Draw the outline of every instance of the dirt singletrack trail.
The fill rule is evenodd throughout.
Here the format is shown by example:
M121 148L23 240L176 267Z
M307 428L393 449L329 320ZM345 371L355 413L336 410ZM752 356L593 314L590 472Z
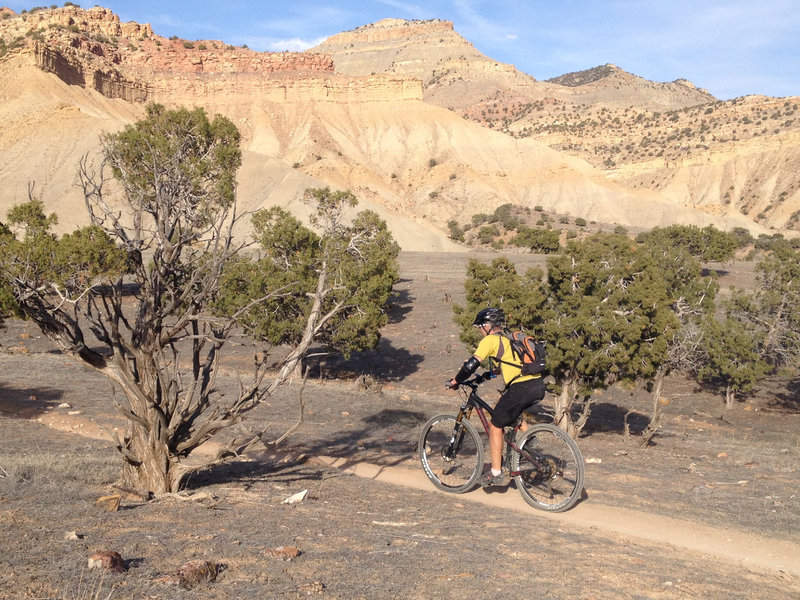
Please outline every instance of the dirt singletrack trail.
M657 544L666 544L771 572L787 572L800 577L800 544L774 537L760 536L748 531L708 525L696 520L677 518L602 504L592 499L592 489L587 490L588 498L569 511L555 514L537 510L529 506L515 489L511 488L505 493L486 493L480 490L460 495L449 494L435 489L426 477L421 467L395 466L380 466L364 462L352 462L346 457L320 458L323 463L362 477L441 494L455 501L475 502L498 508L519 511L584 529L601 531L618 537L638 539ZM429 255L425 253L403 253L401 257L401 281L397 289L409 291L410 311L400 323L388 325L386 335L390 339L401 338L400 328L426 332L421 337L425 342L424 355L419 369L407 375L398 387L429 392L437 388L445 369L458 367L464 353L458 340L455 325L446 319L436 319L438 313L449 313L449 302L464 302L463 279L469 255ZM734 270L724 265L711 265L719 274L722 285L753 285L755 269L751 263L740 263ZM512 259L519 271L545 266L545 256L513 255ZM478 255L473 257L485 263L491 262L493 255Z
M479 488L468 493L457 495L436 490L425 475L421 467L416 469L397 466L379 466L361 462L352 462L344 458L319 457L318 460L327 466L338 468L347 473L394 485L404 486L444 495L456 501L474 502L495 508L513 511L525 511L530 515L559 522L571 526L627 538L635 538L656 544L666 544L691 551L742 564L751 569L773 572L784 572L800 576L800 545L776 538L760 537L738 530L707 526L700 523L593 503L591 490L587 490L588 498L566 512L552 513L532 509L515 489L510 488L504 493L486 493Z
M739 530L706 525L696 521L674 518L592 502L592 488L587 489L585 498L570 510L560 513L553 513L537 510L528 505L516 489L510 487L499 493L490 493L478 488L464 494L450 494L436 489L426 477L421 466L378 465L355 461L348 457L317 456L314 460L327 467L338 469L344 473L396 486L402 486L437 494L452 501L476 503L502 510L523 512L529 517L546 519L603 535L637 539L656 545L664 544L713 557L717 559L738 563L752 570L787 573L800 577L800 545L779 538L760 536ZM56 430L67 431L86 437L110 440L108 428L99 426L96 421L76 416L62 418L56 419L50 418L40 419L43 424ZM250 456L267 463L275 460L275 454L254 452ZM215 447L212 441L199 449L202 454L213 454Z
M62 485L48 497L0 501L3 509L28 527L4 538L4 559L28 567L28 556L54 544L41 530L57 532L68 524L95 531L90 543L109 542L144 560L123 582L133 592L119 597L164 597L151 580L166 564L177 568L185 556L149 542L156 526L164 540L185 540L187 551L224 557L232 566L213 597L284 597L289 582L324 582L334 598L429 598L498 597L533 588L538 598L760 600L800 599L800 440L800 408L795 387L774 384L726 412L720 398L678 377L667 380L663 427L649 449L639 449L634 439L648 421L649 395L613 388L598 394L588 432L577 441L586 459L587 498L566 513L552 514L529 507L514 487L452 495L436 489L423 473L416 450L420 430L433 414L451 414L462 400L443 385L468 355L452 317L454 304L464 304L464 272L469 255L401 255L401 273L379 349L319 364L305 388L306 412L303 427L279 448L270 448L197 475L189 489L214 494L221 510L169 499L143 504L132 500L113 520L79 509L115 488L86 488L65 479L75 490L65 504ZM0 335L0 415L20 426L3 430L7 455L41 453L43 448L79 448L90 463L118 460L110 442L113 431L123 431L126 421L113 407L114 390L103 376L75 364L53 348L32 323L11 320ZM299 386L287 386L247 417L275 439L298 421ZM234 394L253 361L249 344L232 344L218 382L223 393ZM288 544L301 548L305 558L286 565L251 560L264 547ZM75 561L74 555L60 554L61 570L42 569L28 579L62 580ZM213 455L225 436L197 449L198 461ZM290 493L308 489L309 501L292 506L283 503ZM520 268L541 266L542 257L513 257ZM489 402L500 392L488 385L481 391ZM632 428L630 437L621 428L627 414ZM251 594L230 592L238 585L254 590ZM732 269L722 279L741 276ZM0 597L6 597L0 572Z
M568 511L561 513L551 513L534 509L526 503L516 489L509 487L501 493L488 493L479 488L464 494L450 494L436 489L426 477L421 466L378 465L355 461L349 457L318 456L314 460L329 468L335 468L345 473L395 486L402 486L437 494L454 502L478 503L496 509L523 512L529 517L547 519L572 527L612 536L637 539L656 545L664 544L740 564L750 569L769 572L784 572L800 577L800 545L772 537L756 536L749 532L706 525L696 521L679 519L592 502L592 488L586 489L586 498ZM59 419L45 418L40 421L48 427L96 439L111 439L107 427L99 427L96 421L74 416L65 419L62 415ZM250 456L268 463L276 459L272 454L255 452ZM216 447L211 442L199 449L201 454L212 454Z
M464 494L450 494L436 489L426 477L421 466L379 465L357 461L347 456L320 456L311 459L328 468L337 469L343 473L391 485L421 490L458 504L475 503L497 510L522 513L532 522L542 518L573 529L583 530L593 535L620 540L633 539L657 546L666 545L723 561L742 565L747 570L800 577L800 545L774 537L758 536L746 531L707 525L699 522L601 504L592 500L593 492L591 488L587 488L584 500L564 513L551 513L534 509L525 502L517 490L511 487L498 492L487 492L479 488ZM51 428L97 439L110 439L107 427L99 427L95 420L77 416L66 419L40 419L42 423ZM250 457L269 464L277 459L273 452L252 452ZM213 442L200 451L213 452ZM534 530L529 537L536 536Z

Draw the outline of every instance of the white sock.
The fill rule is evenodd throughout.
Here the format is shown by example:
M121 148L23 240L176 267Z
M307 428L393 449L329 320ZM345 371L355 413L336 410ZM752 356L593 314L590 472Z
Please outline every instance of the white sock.
M491 472L493 476L497 476L501 475L502 471L503 470L497 470L493 468L492 467Z

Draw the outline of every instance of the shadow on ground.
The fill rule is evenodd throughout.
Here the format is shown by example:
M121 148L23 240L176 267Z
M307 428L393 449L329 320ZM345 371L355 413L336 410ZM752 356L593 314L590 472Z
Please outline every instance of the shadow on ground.
M42 387L20 388L0 384L0 414L14 418L29 419L50 410L59 404L63 396L63 391L55 389Z
M341 458L354 463L364 462L380 466L391 466L400 464L415 455L418 429L430 416L418 411L385 408L350 422L345 422L343 428L329 433L322 433L314 438L291 445L251 453L252 462L236 461L220 464L192 475L185 484L188 489L197 489L212 484L239 483L247 489L249 483L267 478L285 483L308 480L320 481L328 470L322 467L317 468L306 459L313 457Z
M419 370L424 359L422 354L411 352L407 349L393 346L389 340L382 338L376 350L365 352L354 352L349 359L338 356L330 356L310 357L307 362L311 374L324 373L329 377L347 379L347 375L365 375L370 376L377 380L388 382L397 382L401 381Z
M628 408L615 404L602 402L593 404L591 415L583 431L584 436L602 432L621 434L625 433L625 424L627 419L630 435L640 435L651 421L650 417L638 411L629 412Z
M243 490L248 490L257 482L265 480L287 484L299 482L320 481L327 476L327 468L310 466L306 463L263 460L255 460L246 462L226 462L205 470L194 473L188 477L184 483L184 488L188 490L200 489L213 485L219 485L233 483L240 484Z
M794 379L787 383L784 391L779 391L775 392L773 404L778 408L794 413L800 413L800 378Z
M408 285L412 282L408 279L400 279L396 285L395 289L390 298L387 313L389 324L394 324L402 322L409 314L412 310L415 297L408 289L397 289L398 286Z

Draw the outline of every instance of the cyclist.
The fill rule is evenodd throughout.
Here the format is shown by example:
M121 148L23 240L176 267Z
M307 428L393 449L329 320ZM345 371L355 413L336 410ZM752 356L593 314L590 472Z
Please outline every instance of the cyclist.
M484 474L481 483L482 487L507 485L511 481L502 469L503 428L514 423L523 411L543 399L545 391L542 375L521 375L521 360L512 352L509 340L503 333L505 321L504 310L497 308L487 308L479 311L474 319L473 326L478 328L483 336L473 355L465 361L456 375L449 383L452 389L456 389L460 383L468 379L487 358L503 359L493 371L501 374L506 385L494 409L489 426L489 441L491 461L491 469ZM523 431L527 430L527 424L523 422L521 427Z

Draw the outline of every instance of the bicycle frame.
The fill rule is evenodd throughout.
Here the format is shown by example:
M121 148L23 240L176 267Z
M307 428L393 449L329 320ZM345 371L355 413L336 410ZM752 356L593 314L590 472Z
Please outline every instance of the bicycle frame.
M493 414L493 409L477 394L477 383L473 380L460 383L470 388L470 393L466 397L459 410L456 419L456 423L460 424L464 418L469 420L474 409L476 411L487 438L489 434L489 420ZM520 417L512 428L504 430L504 435L506 459L506 465L510 464L509 458L512 448L534 465L539 465L538 461L526 451L518 446L515 442L516 433L520 428L522 417ZM455 434L451 439L451 449L457 448L460 444L460 439L456 443ZM521 475L521 471L508 471L511 478Z

